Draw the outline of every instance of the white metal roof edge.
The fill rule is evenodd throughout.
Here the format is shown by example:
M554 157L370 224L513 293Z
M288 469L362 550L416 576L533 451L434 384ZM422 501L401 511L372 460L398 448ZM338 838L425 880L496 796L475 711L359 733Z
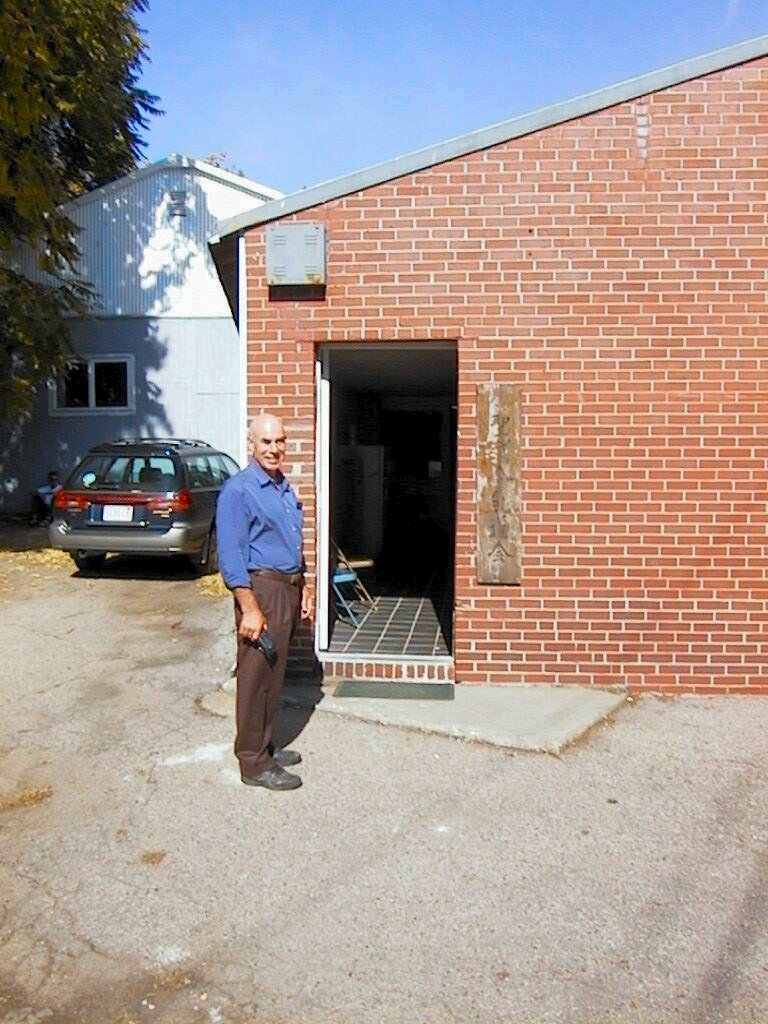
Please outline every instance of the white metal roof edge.
M285 196L283 192L238 174L197 159L184 157L180 159L186 160L186 164L209 176L217 179L224 183L246 191L257 193L271 200L281 199Z
M510 119L313 186L294 193L223 221L216 236L209 239L209 245L218 244L223 238L252 226L292 214L399 177L577 118L637 97L655 92L768 54L768 34L757 37L686 60L527 114Z
M63 204L62 209L78 206L108 194L129 184L153 175L164 170L178 168L190 168L225 184L271 201L282 199L285 193L201 160L179 154L170 154L169 156L148 165L138 168L115 180L83 194Z

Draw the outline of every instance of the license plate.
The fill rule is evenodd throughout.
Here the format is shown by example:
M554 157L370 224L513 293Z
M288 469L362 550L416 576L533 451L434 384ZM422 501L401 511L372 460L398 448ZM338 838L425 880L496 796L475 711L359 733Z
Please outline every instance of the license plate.
M104 522L123 523L132 522L134 510L132 505L105 505L103 509L103 514L102 518Z

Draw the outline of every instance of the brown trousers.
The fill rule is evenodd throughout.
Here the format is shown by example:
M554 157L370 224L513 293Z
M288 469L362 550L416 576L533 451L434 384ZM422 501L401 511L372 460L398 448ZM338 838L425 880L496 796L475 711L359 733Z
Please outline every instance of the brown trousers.
M251 588L266 618L268 631L276 646L278 655L275 664L271 666L261 650L250 641L237 636L237 680L235 756L239 759L242 774L254 776L276 765L271 753L273 720L279 705L291 639L300 615L301 587L251 573ZM239 627L242 615L235 601L235 623Z

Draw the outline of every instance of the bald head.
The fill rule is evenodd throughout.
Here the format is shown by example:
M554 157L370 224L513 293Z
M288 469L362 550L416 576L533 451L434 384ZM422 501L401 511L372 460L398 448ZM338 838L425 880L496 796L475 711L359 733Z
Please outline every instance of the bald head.
M266 431L276 431L279 436L283 436L284 430L282 420L278 417L269 413L260 413L252 418L249 425L249 436L256 436Z
M285 454L286 438L282 421L279 417L263 412L252 419L249 428L249 450L252 458L271 476L277 476L281 470Z

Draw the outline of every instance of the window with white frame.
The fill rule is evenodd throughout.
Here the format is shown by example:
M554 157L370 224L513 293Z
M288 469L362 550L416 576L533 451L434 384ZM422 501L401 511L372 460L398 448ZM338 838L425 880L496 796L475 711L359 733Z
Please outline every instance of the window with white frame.
M134 357L130 355L116 355L110 354L73 360L52 386L50 409L53 414L67 414L128 412L134 410Z

